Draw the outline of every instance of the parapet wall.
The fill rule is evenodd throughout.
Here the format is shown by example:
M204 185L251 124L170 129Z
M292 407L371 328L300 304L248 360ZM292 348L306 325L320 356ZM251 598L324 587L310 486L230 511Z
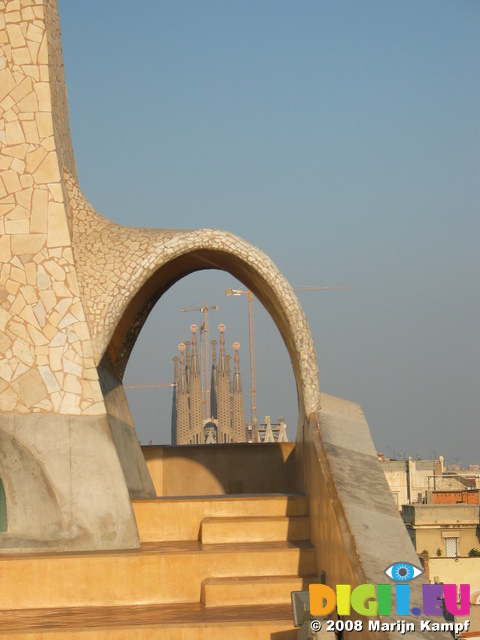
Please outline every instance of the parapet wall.
M387 484L386 479L378 459L363 412L357 404L322 393L322 408L308 419L297 434L297 460L308 499L311 524L311 539L317 550L317 573L325 577L326 584L335 589L336 585L384 584L389 581L384 572L394 562L406 562L418 566L419 562ZM422 583L428 581L419 577L411 583L411 606L422 606ZM419 615L416 619L416 631L409 634L410 638L434 638L446 640L447 636L443 633L420 632ZM395 595L393 595L392 616L382 616L382 622L394 623L398 618L395 614ZM364 619L362 638L377 635L372 631L368 631L368 619ZM400 631L388 631L388 638L402 638Z
M146 446L142 447L149 471L155 486L157 495L162 497L180 495L214 495L270 493L293 493L297 491L295 457L295 443L279 443L249 444L242 443L209 445L167 446Z

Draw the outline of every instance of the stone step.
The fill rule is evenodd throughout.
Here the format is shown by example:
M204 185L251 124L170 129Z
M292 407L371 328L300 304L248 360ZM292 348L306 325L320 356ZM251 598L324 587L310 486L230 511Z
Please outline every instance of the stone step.
M150 605L103 607L90 607L3 611L0 620L0 640L56 640L226 640L264 640L269 637L278 640L296 640L298 630L293 627L291 605L232 606L207 608L197 602L172 605Z
M308 584L319 583L320 579L315 575L309 575L301 577L297 575L290 576L277 576L208 578L202 582L201 602L207 607L214 607L225 606L278 604L287 605L291 603L291 591L308 590Z
M142 542L193 540L199 540L201 523L203 519L211 517L232 517L243 516L247 517L268 516L302 516L307 514L307 501L305 496L300 494L239 494L241 495L157 498L152 500L136 500L132 502L140 538Z
M25 608L113 606L200 602L201 582L210 577L244 576L305 575L316 573L315 550L309 542L284 542L212 545L183 541L162 543L144 543L141 551L64 554L44 554L9 556L0 556L0 610Z
M247 542L266 542L289 540L308 540L310 536L310 522L308 516L295 516L291 517L281 516L265 516L261 517L216 517L203 519L201 525L201 542L209 544Z

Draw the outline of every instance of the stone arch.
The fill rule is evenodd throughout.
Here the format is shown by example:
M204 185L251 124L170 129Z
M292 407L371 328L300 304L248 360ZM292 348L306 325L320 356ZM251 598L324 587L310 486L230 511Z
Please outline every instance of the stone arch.
M253 292L271 316L283 339L290 357L296 382L301 419L320 409L320 395L318 379L318 368L312 336L304 313L292 288L273 262L262 251L241 239L223 231L205 229L192 232L186 232L168 244L154 262L149 255L149 266L145 266L137 284L136 291L118 317L111 334L111 338L106 350L117 378L121 380L131 352L142 327L154 305L168 289L181 279L194 272L209 269L216 269L228 272ZM175 250L168 252L168 245L175 245Z
M90 331L94 355L100 370L100 379L107 370L116 378L115 386L103 384L104 397L118 390L131 352L142 327L155 304L168 289L185 276L200 270L216 269L228 272L240 281L254 293L269 313L283 338L292 363L298 394L300 414L308 415L320 409L320 398L317 361L312 336L303 311L291 286L270 258L258 248L237 236L217 229L182 230L172 229L144 229L128 227L114 223L100 215L86 200L73 176L65 170L65 182L73 218L72 242L79 285ZM128 421L132 418L122 410L122 419ZM113 410L113 403L107 399L107 411Z

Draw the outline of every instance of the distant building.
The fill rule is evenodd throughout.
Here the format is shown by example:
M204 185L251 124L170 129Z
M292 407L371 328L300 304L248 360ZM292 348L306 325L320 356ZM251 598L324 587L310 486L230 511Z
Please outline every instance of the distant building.
M427 551L429 556L447 557L468 557L470 550L480 547L480 526L478 496L478 490L472 490L472 499L464 502L452 503L442 503L435 500L428 504L420 504L404 505L402 515L406 527L417 553ZM476 503L472 500L476 499Z
M443 463L445 459L441 456L436 460L425 460L409 458L405 460L393 460L385 458L384 453L379 453L378 456L393 497L400 511L403 505L422 503L432 503L432 493L440 491L457 491L468 490L480 487L480 474L468 471L460 472L454 472L446 471Z
M208 417L204 417L204 403L202 395L201 369L198 355L197 336L197 327L192 325L192 343L187 341L179 345L180 357L174 356L174 390L172 404L171 439L173 445L248 442L247 427L245 422L239 354L239 342L234 343L234 361L233 386L230 365L231 357L225 353L225 325L220 325L220 348L218 363L216 349L217 341L212 341L212 361L210 403ZM193 349L190 355L190 343Z
M479 509L480 475L469 470L458 473L445 470L442 456L437 460L387 460L383 454L378 454L383 470L395 501L399 509L413 545L417 553L423 557L427 577L432 559L462 558L467 561L465 567L480 566L477 558L468 558L471 551L480 548L480 513ZM451 565L440 563L444 568L439 573L438 562L435 566L435 575L428 576L432 579L441 575L442 579L451 574Z

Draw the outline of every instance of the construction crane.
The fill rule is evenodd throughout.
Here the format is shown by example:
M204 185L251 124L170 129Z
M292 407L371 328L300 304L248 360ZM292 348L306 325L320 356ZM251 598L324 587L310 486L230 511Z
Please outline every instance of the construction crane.
M218 311L218 305L214 305L208 306L206 298L205 304L200 306L181 308L180 311L184 313L194 311L199 311L204 314L204 321L200 327L201 335L201 356L200 354L201 366L202 399L204 419L209 419L211 410L210 403L210 382L209 359L209 310L213 310Z
M257 418L256 395L256 383L255 360L254 331L253 302L253 293L249 290L244 290L231 288L226 290L226 297L235 296L239 296L245 294L248 296L249 335L250 359L250 376L251 386L250 390L251 398L251 424L253 432L252 435L254 441L257 441Z
M250 356L251 402L251 424L253 432L253 437L254 441L258 441L258 428L256 398L256 382L255 359L254 329L253 306L253 295L250 290L246 290L230 288L225 291L227 298L233 296L248 295L249 331ZM321 286L302 286L298 287L293 287L294 291L300 292L315 291L325 291L334 290L351 289L351 286L335 286L331 287Z

